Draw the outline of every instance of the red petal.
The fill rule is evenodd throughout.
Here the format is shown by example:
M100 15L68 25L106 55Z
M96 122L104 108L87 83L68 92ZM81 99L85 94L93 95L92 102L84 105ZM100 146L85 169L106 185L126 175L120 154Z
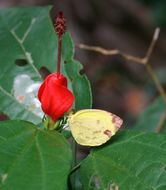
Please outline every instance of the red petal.
M53 73L49 75L48 76L45 80L46 80L50 81L51 78L51 82L54 83L65 86L66 88L67 86L67 81L66 77L65 77L61 74L55 73Z
M38 91L38 98L41 102L41 97L45 87L45 80L41 85Z

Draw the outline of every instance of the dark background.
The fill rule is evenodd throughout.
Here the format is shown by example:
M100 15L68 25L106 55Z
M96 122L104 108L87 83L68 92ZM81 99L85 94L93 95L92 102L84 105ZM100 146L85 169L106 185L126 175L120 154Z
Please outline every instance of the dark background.
M84 66L84 72L87 74L92 86L93 94L93 108L98 108L107 110L123 117L128 127L132 126L142 111L144 109L159 95L152 81L148 75L144 66L129 62L124 61L120 56L105 56L98 53L82 50L76 45L83 43L90 45L94 45L109 49L118 49L123 52L140 57L144 56L151 41L154 30L158 25L161 29L160 36L150 61L154 69L162 84L166 87L166 66L165 62L166 58L166 16L165 12L166 8L166 1L160 0L107 0L103 1L99 0L59 0L55 1L47 0L0 0L0 8L4 8L16 6L34 6L54 5L51 14L53 20L61 9L64 13L67 21L67 27L71 34L76 46L75 58L79 60Z

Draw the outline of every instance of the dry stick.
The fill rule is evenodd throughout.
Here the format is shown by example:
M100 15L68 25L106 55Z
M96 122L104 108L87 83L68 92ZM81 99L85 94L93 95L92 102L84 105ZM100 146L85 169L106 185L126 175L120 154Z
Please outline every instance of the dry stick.
M132 61L139 64L144 64L144 61L143 63L142 58L134 57L136 56L129 55L125 53L123 53L118 50L109 50L102 48L98 46L91 46L83 44L79 44L78 47L81 49L83 49L96 52L100 53L100 54L112 56L115 55L119 55L125 59L129 61Z
M136 63L146 65L149 60L155 45L158 39L160 30L159 28L156 28L154 33L153 38L147 52L145 57L143 58L136 57L122 52L120 50L114 49L116 50L111 50L105 49L101 47L97 46L91 46L83 44L79 44L78 47L81 49L83 49L96 52L100 53L100 54L113 56L114 55L119 55L121 56L128 61L131 61Z
M161 28L156 28L154 33L153 36L151 43L146 54L145 59L144 57L145 64L147 64L149 60L154 49L156 43L159 37L160 29Z
M79 48L91 51L94 51L100 53L104 55L108 55L112 56L114 55L118 55L122 56L125 60L133 62L139 64L145 65L146 69L148 73L151 77L155 85L162 97L166 105L166 95L162 86L159 80L153 70L150 64L149 65L149 60L150 58L156 43L157 42L160 30L161 29L157 28L156 29L154 33L153 38L147 52L145 57L143 58L136 57L119 51L120 50L109 50L102 48L98 46L90 46L83 44L79 44L78 46Z
M159 36L160 29L158 28L156 28L150 45L146 54L144 58L141 58L137 57L124 53L119 50L109 50L102 48L98 46L89 46L84 44L80 44L77 46L81 49L83 49L100 53L100 54L113 56L114 55L119 55L125 59L125 60L133 62L139 64L145 65L147 71L154 83L156 87L163 99L165 104L166 104L166 95L162 86L159 80L153 70L149 62L151 56L157 41ZM162 128L157 131L159 132Z
M147 52L145 57L142 60L144 63L147 71L154 83L159 92L163 99L165 104L166 104L166 95L164 90L159 80L153 70L149 62L151 56L154 49L156 43L158 39L160 30L161 29L157 28L156 29L154 33L153 38Z

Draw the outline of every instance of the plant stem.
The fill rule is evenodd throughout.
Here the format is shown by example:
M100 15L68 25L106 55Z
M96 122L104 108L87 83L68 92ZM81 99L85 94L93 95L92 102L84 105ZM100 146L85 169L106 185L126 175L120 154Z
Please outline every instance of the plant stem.
M76 188L73 184L71 179L71 175L72 176L74 172L75 172L80 168L81 164L81 162L74 167L72 169L69 175L68 180L68 190L73 190L74 189L75 190ZM75 180L74 183L75 185ZM74 175L75 175L76 174L74 174Z
M80 169L81 163L81 162L78 164L74 166L76 167L73 167L70 173L70 175L74 173L79 167Z
M61 55L62 41L62 36L60 35L58 35L58 49L57 62L57 71L58 75L59 75L61 71L60 72L61 64Z
M70 178L70 184L72 187L72 189L75 189L76 181L76 176L74 172L75 170L76 172L75 168L77 164L77 145L73 137L72 141L72 145L73 157L72 168L71 172L72 170Z

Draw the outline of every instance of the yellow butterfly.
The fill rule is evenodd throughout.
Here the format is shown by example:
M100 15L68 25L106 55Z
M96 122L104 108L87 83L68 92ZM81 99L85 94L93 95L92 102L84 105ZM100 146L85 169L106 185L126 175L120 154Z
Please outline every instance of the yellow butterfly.
M68 124L71 130L73 136L77 143L81 145L90 146L98 146L103 144L106 142L121 128L123 121L121 118L109 112L103 110L95 109L83 109L85 110L81 110L70 116L69 116L68 120Z

